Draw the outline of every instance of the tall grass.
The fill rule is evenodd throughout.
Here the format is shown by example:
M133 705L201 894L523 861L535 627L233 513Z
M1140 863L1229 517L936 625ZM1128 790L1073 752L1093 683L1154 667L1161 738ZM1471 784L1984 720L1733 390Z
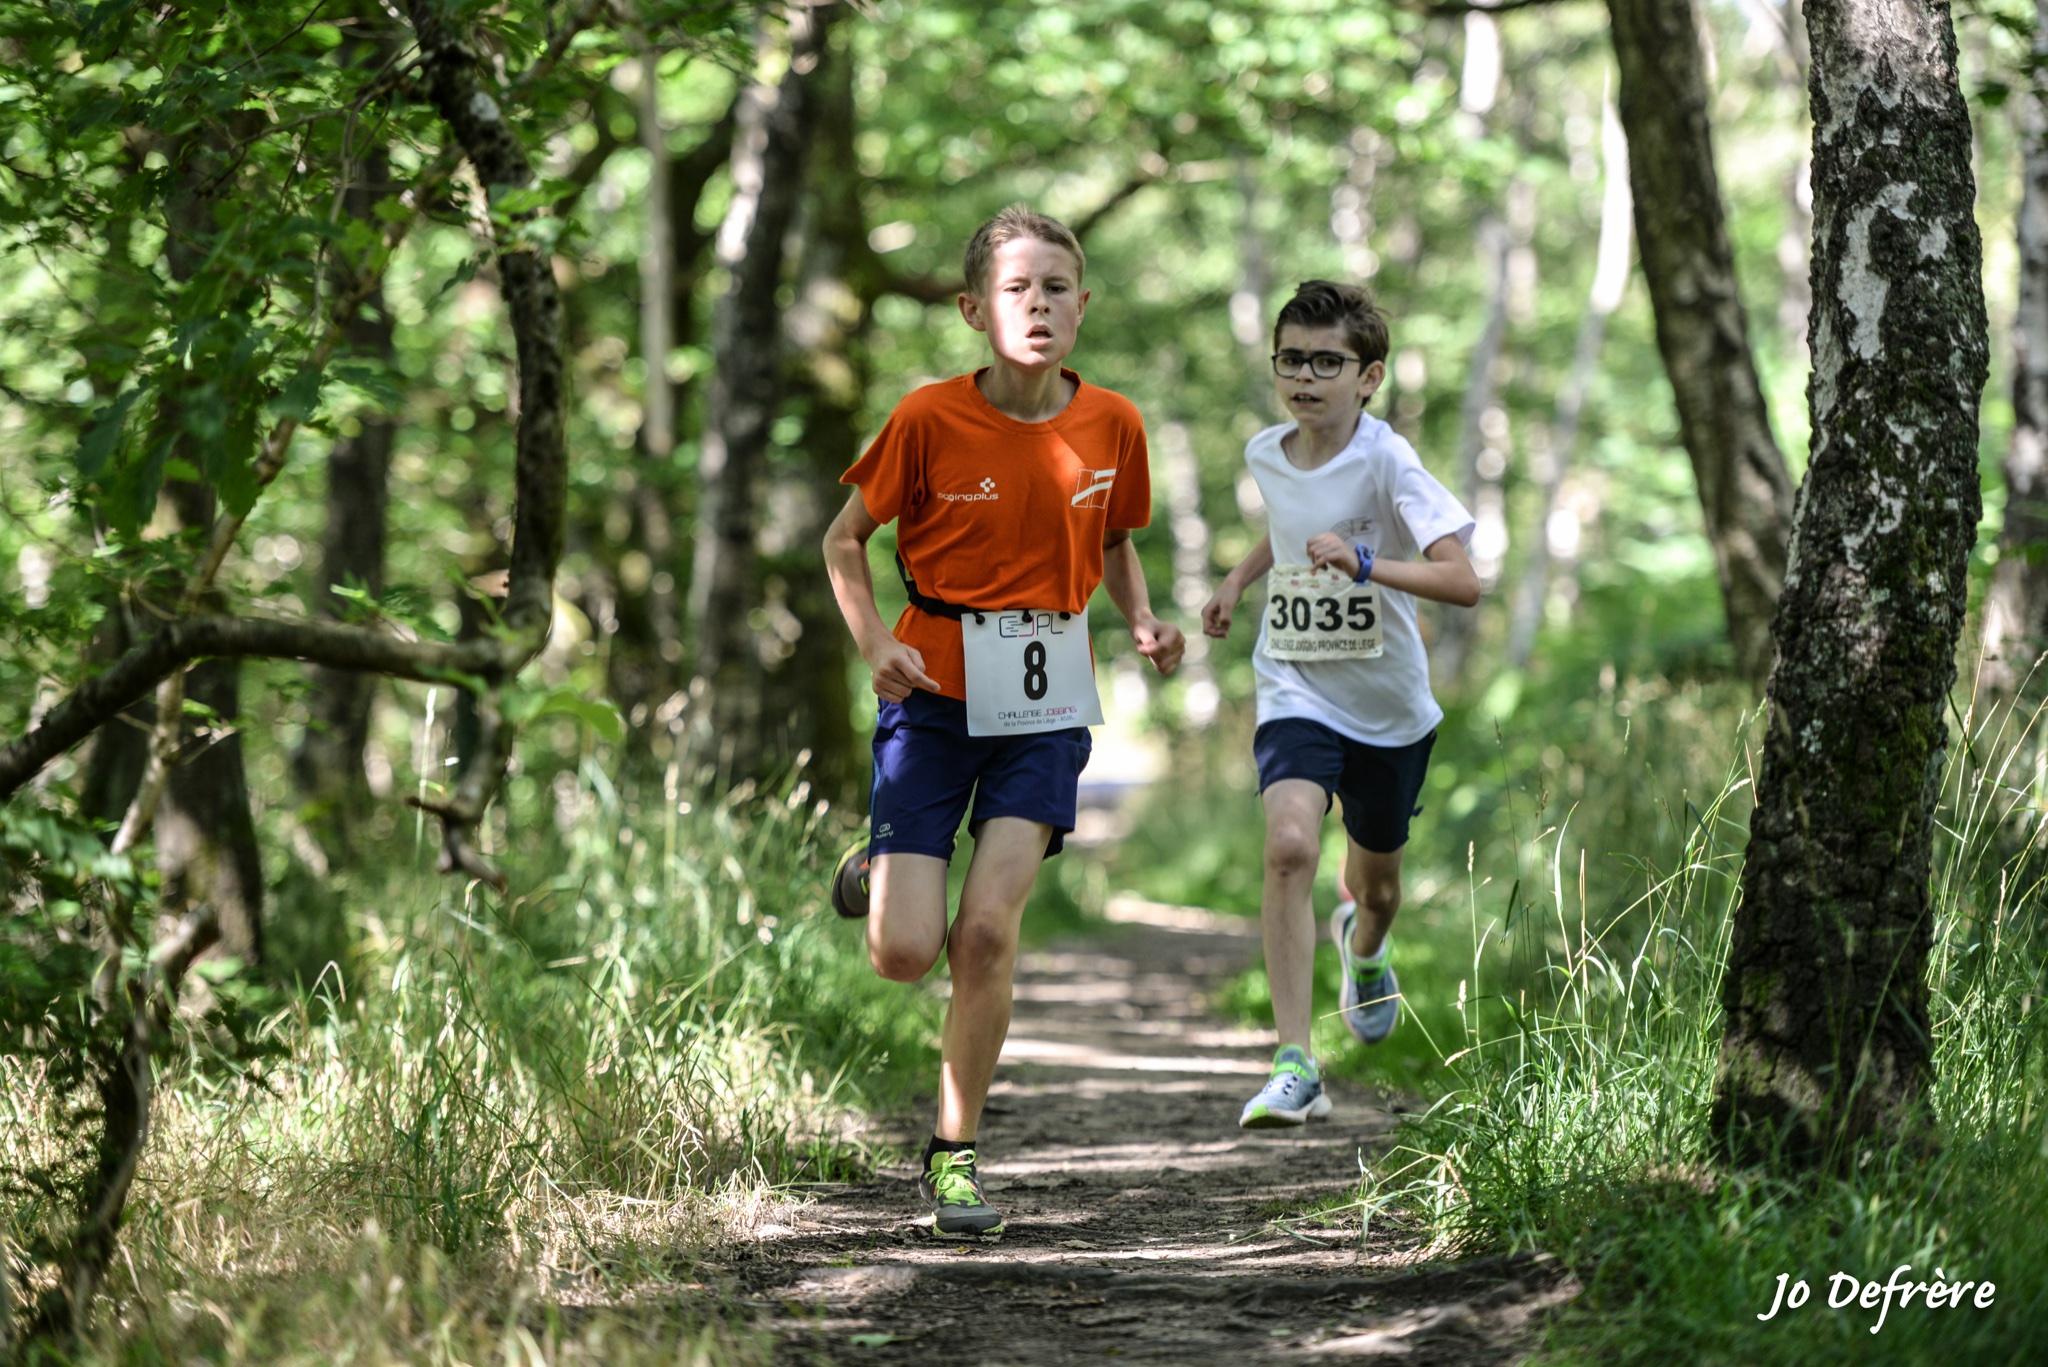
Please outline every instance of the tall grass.
M1683 838L1664 858L1640 858L1641 894L1615 916L1597 917L1575 893L1576 860L1561 828L1544 859L1540 989L1489 985L1500 960L1482 950L1508 928L1475 900L1469 905L1475 949L1461 996L1461 1046L1445 1063L1452 1090L1403 1131L1402 1148L1365 1181L1365 1208L1405 1207L1422 1216L1446 1250L1549 1248L1562 1255L1585 1283L1584 1295L1551 1328L1552 1361L2024 1363L2048 1359L2048 1263L2039 1231L2048 1226L2048 1025L2040 1008L2048 930L2042 925L2040 835L2048 800L2037 716L1965 718L1941 788L1933 895L1934 951L1929 968L1935 1060L1930 1102L1942 1139L1936 1152L1905 1148L1869 1153L1850 1177L1788 1180L1720 1170L1710 1161L1705 1123L1720 1033L1719 991L1746 832L1749 761L1738 755L1717 798L1687 810ZM1875 1338L1876 1310L1827 1308L1835 1273L1882 1281L1904 1263L1915 1281L1991 1280L1998 1287L1990 1309L1892 1308ZM1767 1319L1781 1275L1810 1283L1813 1300Z
M254 1071L222 1069L204 1037L163 1082L156 1132L132 1200L108 1333L96 1361L384 1361L764 1361L763 1345L723 1327L694 1264L762 1218L789 1184L846 1176L868 1162L855 1115L929 1055L936 1004L873 977L858 932L822 910L822 880L841 827L801 784L692 803L653 788L620 792L594 761L559 776L492 833L512 880L510 897L438 878L402 829L366 868L288 887L278 918L344 908L343 956L267 1020L271 1057ZM63 1139L38 1078L17 1064L0 1082L0 1164L24 1167ZM631 1300L634 1312L606 1319L602 1307Z
M1615 677L1595 671L1527 696L1503 717L1484 701L1453 703L1438 731L1426 787L1404 856L1404 903L1394 930L1405 1020L1385 1046L1359 1047L1336 1017L1338 970L1333 946L1318 943L1315 1047L1325 1070L1337 1078L1391 1085L1430 1097L1460 1083L1442 1062L1462 1049L1483 1014L1543 999L1555 989L1554 963L1579 936L1580 918L1616 937L1645 922L1646 851L1678 851L1702 825L1704 804L1714 809L1717 831L1738 833L1747 824L1746 790L1736 789L1716 804L1739 744L1747 692L1727 683ZM1195 781L1159 786L1118 854L1114 879L1158 899L1257 915L1264 828L1252 765L1250 716L1227 713L1221 726L1185 746L1179 765ZM1219 1006L1249 1025L1272 1023L1264 970L1255 967L1225 988ZM1314 906L1324 914L1335 904L1345 840L1335 814L1327 821ZM1689 896L1705 895L1704 874L1694 873Z

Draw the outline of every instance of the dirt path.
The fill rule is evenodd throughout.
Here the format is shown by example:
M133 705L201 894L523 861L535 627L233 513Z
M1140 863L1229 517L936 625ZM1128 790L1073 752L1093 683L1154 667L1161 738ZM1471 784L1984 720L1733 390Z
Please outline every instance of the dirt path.
M1417 1266L1414 1236L1377 1227L1362 1248L1355 1214L1336 1229L1271 1223L1354 1195L1360 1162L1382 1152L1403 1101L1334 1083L1335 1115L1300 1132L1243 1132L1234 1125L1242 1104L1265 1076L1270 1047L1261 1035L1220 1025L1202 1005L1208 991L1257 955L1255 928L1235 920L1121 899L1112 905L1113 933L1027 955L1019 967L1016 1015L981 1134L984 1180L1010 1231L998 1244L963 1248L933 1240L908 1166L883 1171L873 1183L825 1188L786 1225L763 1227L758 1244L731 1269L778 1339L777 1363L1061 1364L1083 1362L1282 1363L1396 1354L1413 1363L1508 1363L1534 1345L1536 1316L1570 1292L1555 1266L1525 1258ZM924 1136L907 1121L900 1137L907 1149Z

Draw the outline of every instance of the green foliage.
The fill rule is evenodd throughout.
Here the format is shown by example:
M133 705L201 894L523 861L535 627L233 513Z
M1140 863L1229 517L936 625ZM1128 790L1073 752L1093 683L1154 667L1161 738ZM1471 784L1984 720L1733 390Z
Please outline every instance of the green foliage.
M1587 1290L1551 1332L1551 1360L1749 1362L1861 1361L2003 1363L2038 1359L2048 1288L2038 1250L2048 1109L2048 1028L2038 1007L2048 946L2033 910L2041 876L2038 785L2022 778L2038 740L2004 718L1970 719L1943 785L1935 892L1933 1145L1912 1141L1862 1155L1853 1176L1788 1182L1718 1169L1704 1129L1719 1045L1721 972L1737 890L1743 823L1730 818L1746 782L1739 767L1662 860L1645 859L1642 899L1595 935L1553 939L1541 958L1548 991L1470 1014L1444 1099L1403 1133L1403 1147L1369 1180L1361 1201L1419 1206L1451 1248L1553 1248L1573 1266ZM1994 1308L1934 1311L1894 1306L1875 1340L1875 1311L1825 1308L1834 1273L1882 1281L1904 1263L1915 1281L1994 1281ZM1781 1273L1810 1282L1814 1300L1765 1324ZM2015 826L2028 837L2018 850L2000 843Z
M861 933L825 908L821 878L844 835L838 818L791 782L774 791L686 801L615 779L610 750L515 790L497 820L513 894L451 884L431 870L433 850L396 829L356 867L280 889L280 924L319 916L323 897L353 908L335 961L304 965L310 991L273 1005L253 1040L264 1048L252 1070L224 1070L212 1058L218 1023L197 1019L159 1085L159 1136L135 1195L127 1237L153 1295L220 1297L262 1339L260 1291L239 1272L208 1273L204 1246L215 1215L291 1234L265 1275L344 1283L358 1257L447 1260L473 1277L510 1277L533 1252L571 1271L601 1257L629 1282L684 1247L723 1237L721 1208L756 1186L838 1179L866 1170L871 1150L847 1124L850 1106L895 1101L911 1076L928 1077L940 1002L873 976ZM34 1174L62 1129L54 1058L13 1048L0 1057L0 1170ZM81 877L119 873L92 833L8 810L6 850L61 849ZM39 1210L20 1204L0 1230L26 1244ZM293 1321L311 1342L338 1329L316 1318ZM97 955L79 959L73 995L86 991ZM188 1337L169 1320L149 1332L162 1345ZM35 856L48 886L59 887L57 860ZM368 1312L316 1300L343 1322ZM648 1211L642 1235L621 1215Z

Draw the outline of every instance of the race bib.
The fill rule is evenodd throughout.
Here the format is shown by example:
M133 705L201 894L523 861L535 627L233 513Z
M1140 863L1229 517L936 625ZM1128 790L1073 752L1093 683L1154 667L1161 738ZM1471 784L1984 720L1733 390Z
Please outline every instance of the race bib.
M964 613L961 623L965 653L968 731L971 736L1019 735L1103 723L1103 714L1096 689L1086 610L1071 614L1032 610Z
M1272 659L1294 661L1377 658L1382 654L1381 605L1375 585L1354 583L1349 576L1334 567L1318 570L1306 565L1275 565L1268 575L1263 652Z

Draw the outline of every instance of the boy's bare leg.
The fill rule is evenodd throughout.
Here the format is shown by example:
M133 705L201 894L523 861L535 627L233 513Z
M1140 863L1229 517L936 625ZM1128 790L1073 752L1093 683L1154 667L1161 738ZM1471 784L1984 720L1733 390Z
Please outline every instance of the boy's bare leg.
M1400 871L1404 846L1389 853L1379 853L1366 850L1348 839L1344 884L1357 901L1359 910L1351 938L1351 950L1355 957L1368 958L1379 952L1401 905L1402 889Z
M983 823L961 892L961 909L946 940L946 966L952 977L952 1000L946 1004L946 1026L940 1035L938 1082L938 1137L942 1140L973 1140L1010 1028L1010 980L1018 962L1018 926L1024 922L1024 906L1054 832L1050 825L997 815Z
M870 914L866 923L871 965L880 976L894 981L917 982L936 964L945 946L947 927L947 861L933 856L910 853L884 853L874 857L870 871Z
M1320 853L1321 828L1329 797L1317 783L1300 779L1282 779L1265 788L1263 795L1267 823L1262 898L1262 925L1267 973L1279 1045L1295 1044L1310 1052L1313 970L1317 932L1311 895Z
M946 942L952 993L943 1026L938 1138L956 1141L973 1140L1009 1026L1012 1007L1012 985L1022 913L1053 833L1049 825L1012 817L996 817L983 822L963 886L959 911Z

